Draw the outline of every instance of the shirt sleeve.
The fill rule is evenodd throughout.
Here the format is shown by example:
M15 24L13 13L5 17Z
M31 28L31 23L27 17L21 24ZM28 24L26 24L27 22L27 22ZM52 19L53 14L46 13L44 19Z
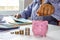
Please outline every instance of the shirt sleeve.
M29 5L27 6L29 7L27 7L20 13L21 17L26 19L31 16L32 9L33 3L33 2Z
M54 4L55 10L54 14L52 16L58 20L60 20L60 3L58 4Z
M55 9L54 14L50 15L53 17L58 20L60 20L60 0L49 0L49 2L53 5Z

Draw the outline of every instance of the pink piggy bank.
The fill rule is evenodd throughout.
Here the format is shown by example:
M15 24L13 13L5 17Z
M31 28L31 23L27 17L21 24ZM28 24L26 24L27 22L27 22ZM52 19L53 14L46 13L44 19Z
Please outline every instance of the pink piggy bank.
M35 21L35 19L32 23L32 30L34 35L37 36L46 37L46 35L48 28L48 21Z

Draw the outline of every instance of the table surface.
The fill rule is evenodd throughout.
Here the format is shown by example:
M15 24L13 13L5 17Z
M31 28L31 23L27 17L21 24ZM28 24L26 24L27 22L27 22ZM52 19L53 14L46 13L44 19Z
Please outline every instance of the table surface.
M49 23L48 28L47 37L35 37L33 34L32 29L32 25L24 25L19 27L21 28L11 30L3 31L0 32L0 40L60 40L60 36L59 38L60 34L59 36L60 32L60 27L59 26L51 25ZM18 31L22 29L23 30L25 30L25 28L30 28L30 36L22 35L11 34L11 32L13 32Z

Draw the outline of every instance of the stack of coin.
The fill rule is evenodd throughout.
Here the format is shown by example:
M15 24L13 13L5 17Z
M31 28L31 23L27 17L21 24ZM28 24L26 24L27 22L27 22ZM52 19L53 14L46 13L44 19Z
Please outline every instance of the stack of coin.
M25 35L30 35L30 28L25 28Z
M14 32L11 32L11 34L14 34Z
M13 32L10 33L12 34L14 34L19 35L17 34L22 35L30 35L30 28L25 28L25 30L21 30ZM24 33L24 31L25 31L25 32Z
M19 32L20 31L15 31L15 35L16 33L18 36Z
M20 35L24 35L24 30L21 30L19 31Z

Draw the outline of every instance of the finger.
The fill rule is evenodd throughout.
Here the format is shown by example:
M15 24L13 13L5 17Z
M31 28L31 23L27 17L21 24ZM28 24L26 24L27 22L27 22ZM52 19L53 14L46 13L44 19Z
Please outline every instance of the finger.
M49 8L49 15L52 15L54 12L54 7L51 6L51 8Z
M45 11L44 9L45 13L44 11L44 16L48 16L48 5L45 5Z
M16 18L18 19L18 17L19 19L18 14L16 14L15 17Z
M43 16L43 10L40 11L40 16Z
M41 7L41 11L40 15L43 16L44 14L43 15L44 11L44 6Z
M49 5L48 10L48 16L52 15L51 14L51 7Z
M18 16L14 17L18 19Z
M38 14L38 16L41 16L41 9Z
M54 6L53 8L52 6L51 13L53 14L55 10Z
M16 14L14 17L17 18L18 18Z
M18 20L21 16L19 13L17 16Z
M47 16L48 11L47 7L45 7L44 12L44 16Z
M13 16L16 17L16 15Z
M40 8L38 8L37 13L38 17L40 14Z

